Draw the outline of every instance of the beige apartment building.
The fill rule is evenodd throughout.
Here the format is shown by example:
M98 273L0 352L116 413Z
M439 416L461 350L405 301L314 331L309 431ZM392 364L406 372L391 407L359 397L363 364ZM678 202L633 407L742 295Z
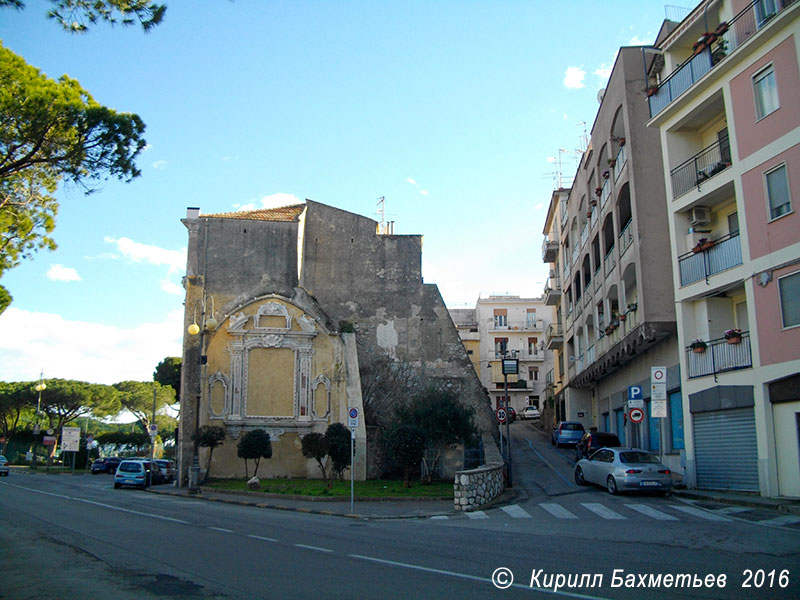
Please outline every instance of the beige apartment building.
M544 230L543 260L552 268L544 297L546 305L558 307L558 316L544 336L545 346L556 353L551 388L555 419L580 421L586 426L616 433L626 445L646 448L664 455L664 461L679 473L684 462L683 408L675 316L672 268L660 144L657 132L647 128L646 78L643 72L643 49L639 47L621 48L596 115L588 150L582 155L571 189L558 189L552 195ZM666 368L667 416L655 418L650 409L650 380L652 367ZM643 388L645 419L639 424L627 419L629 386Z

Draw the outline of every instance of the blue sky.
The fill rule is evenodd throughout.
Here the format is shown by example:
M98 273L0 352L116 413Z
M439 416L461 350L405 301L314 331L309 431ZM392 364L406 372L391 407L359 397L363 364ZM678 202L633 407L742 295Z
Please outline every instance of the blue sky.
M2 278L15 300L0 318L0 380L32 380L40 375L109 383L127 379L148 380L160 359L181 353L186 231L180 221L189 205L211 214L305 197L376 219L378 197L385 196L387 219L395 221L395 234L424 234L423 275L427 283L436 283L449 307L473 306L480 294L502 293L539 297L548 272L541 261L542 226L554 180L554 157L561 154L565 181L574 174L583 131L590 131L598 105L596 95L605 84L619 46L652 43L665 14L663 4L642 0L549 2L525 1L354 2L344 1L169 1L165 22L148 35L137 29L97 25L88 35L68 35L45 17L45 0L28 0L26 11L0 10L0 35L4 45L53 78L65 73L75 78L102 104L143 117L148 147L138 161L143 176L128 184L110 180L88 198L78 189L62 188L55 236L59 250L40 253Z

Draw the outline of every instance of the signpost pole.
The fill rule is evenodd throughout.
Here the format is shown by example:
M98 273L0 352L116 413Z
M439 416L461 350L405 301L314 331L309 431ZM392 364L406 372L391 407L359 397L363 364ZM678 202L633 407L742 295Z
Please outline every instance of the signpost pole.
M351 485L350 494L350 514L354 514L354 447L356 435L356 431L359 423L359 413L357 408L352 407L348 409L348 423L351 433L351 438L350 447L351 451L350 470Z

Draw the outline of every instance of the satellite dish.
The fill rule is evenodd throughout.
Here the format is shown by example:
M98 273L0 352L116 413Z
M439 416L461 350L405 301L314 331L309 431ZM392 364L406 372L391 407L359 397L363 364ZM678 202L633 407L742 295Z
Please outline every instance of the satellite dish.
M597 99L598 103L602 103L606 89L604 88L603 88L599 90L597 94Z

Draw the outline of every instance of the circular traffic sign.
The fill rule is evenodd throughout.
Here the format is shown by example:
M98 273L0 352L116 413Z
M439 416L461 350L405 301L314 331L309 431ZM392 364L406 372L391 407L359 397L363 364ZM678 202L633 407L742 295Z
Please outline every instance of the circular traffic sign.
M349 409L349 417L352 419L354 419L358 417L358 409L354 407Z
M643 421L644 417L644 413L642 409L638 408L633 408L628 412L628 417L632 423L639 423Z
M496 410L496 416L497 420L501 423L505 423L507 418L506 409L501 407Z

